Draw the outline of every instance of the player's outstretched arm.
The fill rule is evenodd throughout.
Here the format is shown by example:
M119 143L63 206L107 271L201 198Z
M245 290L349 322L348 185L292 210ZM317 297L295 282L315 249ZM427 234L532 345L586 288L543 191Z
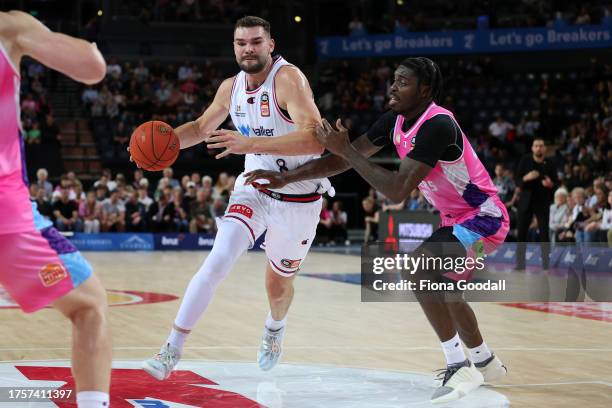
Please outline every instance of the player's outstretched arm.
M344 128L339 119L336 123L338 130L334 129L327 121L323 119L323 126L316 128L316 137L328 150L344 159L373 187L396 203L408 198L410 194L429 173L433 168L426 164L407 157L402 162L398 171L390 171L371 162L352 146L348 138L348 131Z
M245 173L245 184L250 184L258 180L267 180L268 184L260 186L267 188L281 188L290 183L300 181L334 176L343 172L351 168L351 164L340 156L330 154L315 160L310 161L299 167L285 172L280 172L265 170L257 170ZM382 149L382 146L376 146L371 142L366 133L358 138L352 143L353 147L365 157L370 157Z
M176 128L175 132L179 138L181 149L190 147L200 143L207 139L210 133L219 127L225 120L229 112L229 106L234 76L223 81L219 87L213 101L201 116L197 119L186 123Z
M84 40L51 31L39 21L30 15L20 11L11 11L7 13L0 13L0 36L7 40L11 48L9 52L17 66L22 56L27 55L37 60L46 66L63 73L77 81L88 84L93 84L102 80L106 74L106 64L101 54L95 45Z

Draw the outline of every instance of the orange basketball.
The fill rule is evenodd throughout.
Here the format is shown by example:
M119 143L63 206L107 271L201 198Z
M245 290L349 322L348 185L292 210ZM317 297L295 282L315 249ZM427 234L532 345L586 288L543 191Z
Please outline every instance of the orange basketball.
M159 171L172 165L176 160L180 151L180 141L170 125L160 121L150 121L142 124L136 128L131 136L130 143L130 154L138 166L147 171Z

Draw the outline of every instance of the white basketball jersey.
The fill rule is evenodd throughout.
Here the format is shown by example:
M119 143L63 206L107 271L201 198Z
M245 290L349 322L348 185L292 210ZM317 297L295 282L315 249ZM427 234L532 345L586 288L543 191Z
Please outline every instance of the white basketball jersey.
M234 125L241 134L248 137L271 137L282 136L297 130L296 126L287 113L282 111L276 100L274 81L276 74L281 67L291 65L280 56L276 56L273 61L273 65L265 81L256 90L248 90L246 74L243 70L235 76L230 103L230 114ZM280 156L265 154L245 154L245 172L261 169L279 171L291 170L321 156L318 155ZM327 178L323 179L305 180L289 184L281 189L273 190L287 194L294 194L323 193L331 186Z

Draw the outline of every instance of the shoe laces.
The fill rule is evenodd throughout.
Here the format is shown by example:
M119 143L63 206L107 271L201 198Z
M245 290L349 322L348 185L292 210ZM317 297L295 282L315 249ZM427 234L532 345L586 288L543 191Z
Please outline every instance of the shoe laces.
M171 350L169 345L165 346L160 352L156 354L155 359L161 362L164 366L168 367L172 367L176 358L177 354L176 352Z
M449 366L448 366L444 369L435 370L436 376L436 380L442 382L442 386L444 386L450 379L459 369L463 367L463 365L451 365Z
M266 334L265 334L263 343L263 347L266 352L276 353L280 353L281 347L280 340L282 336L282 330L278 330L277 332L271 332L270 330L266 330Z

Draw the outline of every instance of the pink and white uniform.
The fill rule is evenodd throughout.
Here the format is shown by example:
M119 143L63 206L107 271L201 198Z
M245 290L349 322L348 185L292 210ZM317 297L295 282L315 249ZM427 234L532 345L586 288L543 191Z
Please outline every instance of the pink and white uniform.
M440 211L441 222L440 227L452 227L454 236L468 249L472 249L474 244L482 241L484 253L490 252L503 243L509 229L509 218L505 206L497 195L497 190L488 173L476 154L451 112L432 102L407 132L403 132L402 128L405 118L401 115L397 116L393 133L393 139L399 158L404 159L414 146L416 136L421 126L428 120L437 115L447 115L461 132L463 143L463 154L456 160L450 162L439 160L435 166L418 187L430 204Z
M30 202L24 152L24 146L21 134L19 100L20 80L19 71L14 65L2 43L0 41L0 264L0 283L25 312L32 312L48 305L85 281L92 273L91 267L72 244L52 227L52 223L44 218L38 213L35 203Z

